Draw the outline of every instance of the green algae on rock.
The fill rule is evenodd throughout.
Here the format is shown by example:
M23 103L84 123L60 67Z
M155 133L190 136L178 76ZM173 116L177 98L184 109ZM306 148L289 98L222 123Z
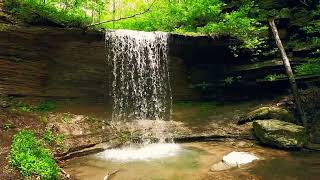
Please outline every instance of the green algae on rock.
M273 146L280 148L289 149L298 149L303 147L308 141L308 137L307 135L304 127L292 123L284 122L279 120L273 119L269 119L271 120L258 120L253 122L253 127L254 133L257 138L261 143Z
M250 112L244 117L240 118L240 119L238 122L238 124L244 124L248 122L250 122L254 120L274 119L277 119L289 122L293 122L294 120L294 116L290 112L285 109L271 106L272 107L262 107Z

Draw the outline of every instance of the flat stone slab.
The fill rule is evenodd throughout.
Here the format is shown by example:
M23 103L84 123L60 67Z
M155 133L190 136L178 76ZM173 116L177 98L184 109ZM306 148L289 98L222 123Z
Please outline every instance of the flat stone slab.
M230 153L224 156L223 155L222 161L212 165L210 169L212 171L221 171L229 169L236 167L238 167L241 165L247 164L259 159L258 157L253 154L246 152L238 152L234 151Z
M231 166L239 166L245 164L247 164L259 159L258 157L250 153L246 152L236 152L234 151L224 156L222 161L227 164Z

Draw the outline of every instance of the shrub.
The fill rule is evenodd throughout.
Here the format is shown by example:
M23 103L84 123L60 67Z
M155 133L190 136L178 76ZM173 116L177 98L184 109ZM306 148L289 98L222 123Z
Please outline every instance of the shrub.
M38 105L32 105L26 104L21 102L17 104L17 109L24 112L48 112L53 110L57 107L57 103L55 101L47 100L43 100L45 101L41 101Z
M49 25L67 27L84 27L85 25L90 23L90 19L82 12L76 10L72 11L67 11L62 9L58 9L50 4L45 4L39 1L33 0L5 0L5 6L9 11L20 19L27 23L32 24Z
M58 151L59 150L63 150L65 148L64 144L65 136L61 134L57 134L53 132L52 128L47 128L43 135L43 138L44 142L52 147L56 147Z
M5 123L2 127L2 128L4 131L8 131L10 129L14 128L14 125L10 123Z
M296 74L301 76L304 75L320 75L320 59L318 58L311 58L306 60L308 60L308 62L307 63L303 63L303 64L297 66L295 69Z
M283 74L271 74L267 75L264 79L264 80L269 81L274 81L284 78L288 77L287 76Z
M10 164L15 168L17 168L24 177L36 176L40 178L40 179L51 180L59 179L59 168L52 156L51 152L45 148L42 141L38 140L33 132L29 130L23 130L14 135L9 158Z
M56 108L57 104L55 101L47 100L43 100L45 101L41 101L34 109L34 111L41 112L46 112L54 110Z
M32 108L31 105L20 102L16 105L16 107L17 109L23 112L32 112Z

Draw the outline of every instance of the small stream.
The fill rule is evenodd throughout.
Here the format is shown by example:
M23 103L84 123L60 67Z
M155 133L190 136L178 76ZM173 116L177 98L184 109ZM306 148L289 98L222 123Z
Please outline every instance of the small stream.
M257 146L249 142L238 142L210 143L191 143L181 144L181 150L177 154L166 157L152 159L123 161L111 160L103 160L98 155L94 155L73 159L66 163L65 170L80 180L90 179L91 180L101 180L109 173L119 170L111 179L122 180L186 180L209 179L276 179L318 179L320 176L320 153L302 152L304 153L296 152L291 153L284 151ZM232 151L243 151L253 153L261 159L253 163L228 170L215 172L210 171L211 165L220 161L224 155Z

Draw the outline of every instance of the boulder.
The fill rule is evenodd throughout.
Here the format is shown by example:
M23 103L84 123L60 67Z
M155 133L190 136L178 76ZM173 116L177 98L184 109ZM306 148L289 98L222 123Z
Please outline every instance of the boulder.
M278 119L283 121L292 122L294 121L294 116L290 112L285 109L271 106L272 107L262 107L250 112L245 116L239 119L238 124L244 124L255 120L274 119Z
M247 152L238 152L234 151L224 156L222 161L231 166L239 166L241 165L250 163L255 160L258 160L259 158L252 154Z
M210 169L212 171L221 171L229 169L236 167L238 167L241 165L247 164L259 159L258 157L253 154L246 152L238 152L234 151L230 153L224 156L223 155L222 161L212 165Z
M291 123L278 120L274 119L269 119L271 120L258 120L253 122L253 127L254 133L256 137L261 143L280 148L285 149L297 149L301 148L308 143L308 137L305 128L301 126Z

